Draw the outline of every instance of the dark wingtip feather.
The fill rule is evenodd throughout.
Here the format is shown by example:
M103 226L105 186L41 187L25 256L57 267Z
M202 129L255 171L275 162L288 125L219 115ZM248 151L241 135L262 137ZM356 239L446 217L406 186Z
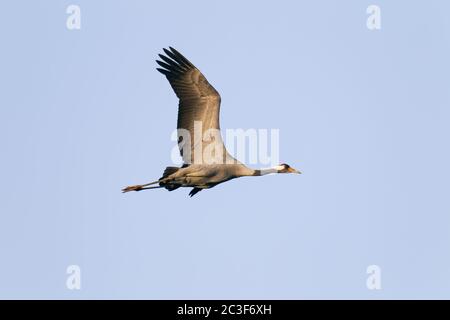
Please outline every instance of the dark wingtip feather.
M171 66L166 63L159 60L154 60L158 63L157 64L166 69L171 71Z
M168 77L172 75L171 74L168 70L160 68L156 68L156 70Z
M159 66L163 68L156 68L159 72L171 78L180 76L191 69L195 69L196 67L180 53L174 48L169 46L169 49L163 48L165 55L161 54L158 54L161 60L155 60Z
M170 59L166 56L162 54L158 54L159 57L163 60L167 62L175 63L176 62Z
M164 53L167 53L165 54L170 56L172 53L172 52L165 48L163 48Z
M185 65L171 59L163 55L159 55L162 60L168 65L171 67L167 69L173 70L172 69L178 70L177 71L182 73L188 70L188 69Z
M187 59L187 58L174 48L169 46L170 49L174 55L186 65L189 67L194 68L196 67Z
M180 67L182 67L190 69L195 68L195 67L191 62L175 49L174 48L169 46L169 49L163 48L164 53L169 57L175 61Z

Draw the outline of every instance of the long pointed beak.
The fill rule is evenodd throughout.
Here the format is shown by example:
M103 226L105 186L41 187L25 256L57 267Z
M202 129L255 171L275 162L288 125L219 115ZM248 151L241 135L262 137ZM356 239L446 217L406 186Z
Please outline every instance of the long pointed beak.
M287 170L291 173L300 174L303 172L299 172L301 171L295 169L291 167Z

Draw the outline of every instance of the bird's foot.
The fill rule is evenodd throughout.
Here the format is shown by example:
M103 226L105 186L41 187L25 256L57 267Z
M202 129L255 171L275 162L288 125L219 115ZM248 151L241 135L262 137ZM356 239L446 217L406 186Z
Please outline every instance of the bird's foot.
M124 193L132 191L139 191L143 189L143 186L141 185L135 185L133 186L129 186L123 189L122 190L123 194Z

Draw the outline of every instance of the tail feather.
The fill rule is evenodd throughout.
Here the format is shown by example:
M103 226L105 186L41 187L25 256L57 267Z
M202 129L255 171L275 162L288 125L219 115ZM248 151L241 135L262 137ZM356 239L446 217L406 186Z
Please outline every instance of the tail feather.
M189 192L189 196L192 197L199 192L203 190L204 189L195 187Z
M177 189L181 186L178 184L164 182L161 182L161 179L162 180L173 174L179 170L181 168L168 166L165 170L164 169L163 176L158 180L160 181L159 185L166 188L168 191L172 191Z
M168 168L167 166L163 173L163 175L160 179L160 180L169 176L179 170L181 168L176 167L172 167L170 165Z

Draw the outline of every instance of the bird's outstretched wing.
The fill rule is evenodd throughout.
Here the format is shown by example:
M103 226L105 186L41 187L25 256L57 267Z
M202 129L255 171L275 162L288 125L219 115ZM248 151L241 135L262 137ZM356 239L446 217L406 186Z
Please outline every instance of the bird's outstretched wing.
M177 126L178 132L178 142L181 155L185 164L239 163L238 161L228 154L223 142L220 132L219 118L221 97L214 87L210 84L200 71L187 59L174 48L168 47L171 49L164 49L165 55L159 54L160 60L155 61L163 68L157 68L157 70L166 76L175 93L179 99L178 120Z

